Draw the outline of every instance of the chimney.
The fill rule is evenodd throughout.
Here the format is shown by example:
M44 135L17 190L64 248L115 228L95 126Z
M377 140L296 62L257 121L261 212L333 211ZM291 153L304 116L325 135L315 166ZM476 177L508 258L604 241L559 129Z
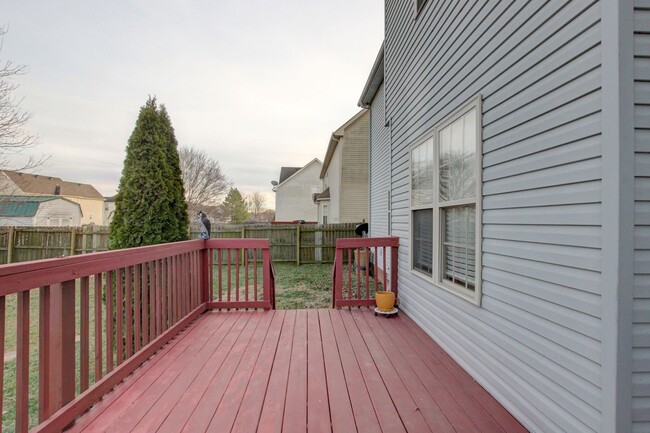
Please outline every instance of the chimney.
M60 195L61 191L61 189L60 185L55 185L54 195Z

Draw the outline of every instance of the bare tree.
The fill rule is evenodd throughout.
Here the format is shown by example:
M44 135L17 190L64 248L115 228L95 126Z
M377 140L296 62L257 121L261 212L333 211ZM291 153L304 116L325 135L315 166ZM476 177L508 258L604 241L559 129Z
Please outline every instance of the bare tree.
M251 194L247 197L247 202L249 206L250 211L254 220L258 221L261 214L263 213L265 204L265 199L261 192L258 191Z
M188 209L191 215L204 207L208 207L215 206L219 200L227 191L231 184L223 172L218 161L212 158L204 151L186 146L181 146L179 150L180 163L185 193L185 197L188 204Z
M13 93L20 86L12 80L28 72L28 67L24 65L17 65L9 61L1 61L0 66L0 168L9 168L10 156L19 154L37 145L38 136L27 130L26 125L31 117L30 113L22 110L20 106L22 99L17 99ZM37 158L28 155L27 160L22 162L20 167L11 167L15 170L23 170L32 169L44 163L47 158L43 157ZM7 31L5 27L0 27L0 52L2 47L2 40Z

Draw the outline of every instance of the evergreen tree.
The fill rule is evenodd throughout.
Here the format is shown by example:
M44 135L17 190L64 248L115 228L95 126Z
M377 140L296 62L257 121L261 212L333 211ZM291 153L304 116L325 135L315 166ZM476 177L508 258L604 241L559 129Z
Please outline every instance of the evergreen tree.
M110 246L115 249L156 244L183 240L187 239L188 219L180 171L178 154L176 148L177 144L169 117L164 107L158 107L155 98L150 98L141 109L134 129L128 142L122 175L115 200L116 208L110 231Z
M231 223L240 224L246 221L248 217L248 205L237 188L231 188L222 205L224 211L224 215L229 219Z

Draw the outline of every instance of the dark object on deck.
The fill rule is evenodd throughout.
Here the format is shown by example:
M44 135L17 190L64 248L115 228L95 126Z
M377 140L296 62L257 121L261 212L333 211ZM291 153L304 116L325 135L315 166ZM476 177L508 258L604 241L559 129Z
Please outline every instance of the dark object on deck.
M356 234L361 237L366 237L368 232L368 223L363 223L356 226L355 231Z
M209 239L211 234L211 222L207 216L203 211L199 211L198 214L200 234L199 233L199 238L204 239Z

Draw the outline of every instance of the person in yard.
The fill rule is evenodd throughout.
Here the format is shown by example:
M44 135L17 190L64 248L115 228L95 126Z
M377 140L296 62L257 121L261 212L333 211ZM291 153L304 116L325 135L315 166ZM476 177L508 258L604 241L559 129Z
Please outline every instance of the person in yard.
M208 217L203 211L199 211L198 213L199 227L200 231L199 236L200 239L209 239L211 232L211 223Z

